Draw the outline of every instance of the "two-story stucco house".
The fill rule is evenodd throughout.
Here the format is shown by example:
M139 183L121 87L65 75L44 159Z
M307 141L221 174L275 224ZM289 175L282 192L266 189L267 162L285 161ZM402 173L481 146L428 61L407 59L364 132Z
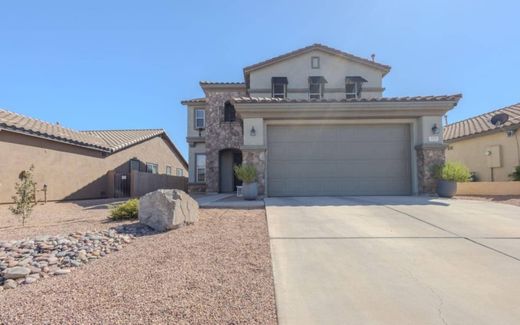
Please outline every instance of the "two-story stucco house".
M238 181L233 177L233 165L243 162L256 166L260 191L268 196L363 195L406 195L432 192L433 186L429 167L445 160L441 117L458 103L462 95L383 98L383 78L391 70L388 66L319 44L315 44L244 68L244 82L231 83L221 82L199 82L206 97L181 102L188 107L189 178L191 191L224 192L234 191Z

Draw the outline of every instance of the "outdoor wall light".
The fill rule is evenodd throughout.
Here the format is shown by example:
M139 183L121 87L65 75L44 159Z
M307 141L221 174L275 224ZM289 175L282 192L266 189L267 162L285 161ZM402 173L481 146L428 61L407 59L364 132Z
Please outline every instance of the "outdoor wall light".
M431 129L433 134L439 134L440 132L440 130L436 123L432 126L432 128Z
M250 135L252 136L256 136L256 131L254 127L253 125L250 131Z

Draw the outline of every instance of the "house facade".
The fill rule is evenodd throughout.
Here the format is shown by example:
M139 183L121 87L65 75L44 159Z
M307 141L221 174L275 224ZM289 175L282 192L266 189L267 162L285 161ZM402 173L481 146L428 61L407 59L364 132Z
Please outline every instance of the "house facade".
M130 196L131 172L143 172L175 176L179 176L178 183L175 179L168 184L181 184L188 173L187 163L163 129L75 131L57 124L52 124L5 110L0 110L0 191L0 203L9 203L14 193L14 187L21 170L34 166L34 177L37 184L37 200L43 200L45 195L48 200L69 200L103 198L118 196ZM164 177L157 176L152 180L164 182ZM46 193L42 190L45 185ZM150 184L145 184L150 188Z
M447 161L457 161L466 165L474 175L476 181L507 181L512 180L509 176L520 163L520 137L518 129L520 128L520 103L519 103L448 125L444 128L444 137L447 144L446 157ZM503 123L493 124L492 119L497 116L506 119Z
M356 56L319 44L315 44L244 68L244 81L235 83L217 82L199 82L206 97L182 101L188 110L188 132L190 177L189 184L190 191L233 192L239 183L234 177L232 167L242 162L256 166L260 192L268 196L361 195L404 195L430 193L433 189L430 166L445 161L441 117L456 105L462 95L404 97L392 98L383 97L383 78L390 70L389 66Z

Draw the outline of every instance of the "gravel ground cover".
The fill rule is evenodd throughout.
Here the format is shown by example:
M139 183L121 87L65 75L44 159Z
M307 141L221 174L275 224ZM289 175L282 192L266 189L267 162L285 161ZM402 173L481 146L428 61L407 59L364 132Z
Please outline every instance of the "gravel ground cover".
M159 324L276 324L276 316L272 273L266 222L264 210L201 210L200 220L196 224L164 233L152 233L137 238L121 250L76 269L72 273L62 277L53 277L11 290L5 290L0 293L0 323L12 324L29 323L64 323L83 324L87 323L134 324L154 323Z
M455 198L461 199L476 200L485 201L489 201L499 203L508 204L518 206L520 206L520 196L516 195L503 195L501 196L456 196Z
M19 219L11 214L8 208L10 206L5 204L0 205L0 241L23 239L43 234L48 235L57 235L66 234L74 232L81 232L101 230L105 230L129 222L113 222L108 220L109 209L113 204L124 201L117 199L105 199L101 200L87 200L64 202L49 202L45 204L37 204L25 227L22 227Z

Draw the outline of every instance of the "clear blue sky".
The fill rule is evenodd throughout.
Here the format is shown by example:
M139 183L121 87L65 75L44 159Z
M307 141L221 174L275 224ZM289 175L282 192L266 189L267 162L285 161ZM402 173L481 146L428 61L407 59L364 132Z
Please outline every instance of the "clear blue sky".
M417 1L285 1L177 1L171 0L137 1L96 0L82 1L14 1L0 0L0 107L77 129L164 128L182 151L186 155L186 111L179 101L202 95L198 80L225 81L242 81L242 67L317 42L368 58L371 53L376 53L376 60L392 66L392 71L384 78L385 96L421 95L463 93L464 97L457 108L448 114L451 122L515 103L520 101L520 52L519 1L459 1L455 0Z

